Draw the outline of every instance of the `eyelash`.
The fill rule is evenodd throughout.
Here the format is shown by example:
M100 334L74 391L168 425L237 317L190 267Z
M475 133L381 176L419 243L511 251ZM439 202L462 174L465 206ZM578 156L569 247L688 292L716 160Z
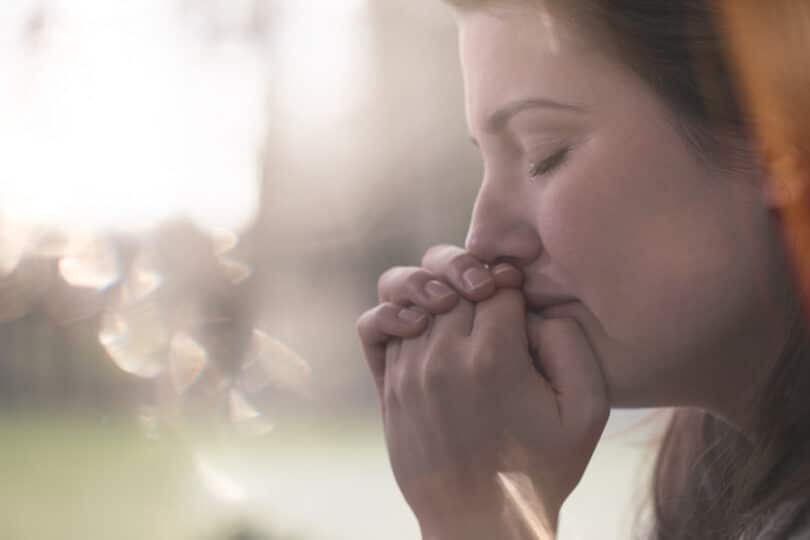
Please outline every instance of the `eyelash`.
M531 178L535 178L549 174L552 172L564 163L570 151L570 147L565 147L539 162L531 163L529 169L529 174Z

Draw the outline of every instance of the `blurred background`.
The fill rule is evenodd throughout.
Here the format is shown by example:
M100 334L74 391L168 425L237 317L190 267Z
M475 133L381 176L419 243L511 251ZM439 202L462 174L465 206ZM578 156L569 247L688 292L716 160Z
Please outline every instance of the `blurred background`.
M0 317L0 539L415 539L419 530L390 473L372 381L366 370L353 325L360 313L374 304L376 279L388 266L418 263L426 247L441 242L462 244L481 170L478 156L467 140L454 25L449 10L433 0L3 0L0 9ZM642 500L660 419L643 413L615 412L584 480L563 510L561 539L628 538Z

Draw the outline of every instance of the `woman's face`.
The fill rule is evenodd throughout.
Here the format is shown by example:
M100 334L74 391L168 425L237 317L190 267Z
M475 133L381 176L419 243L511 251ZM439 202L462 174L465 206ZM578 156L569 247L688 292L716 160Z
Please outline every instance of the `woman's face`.
M662 100L624 66L613 62L584 36L559 26L548 14L516 8L459 13L460 44L469 130L482 155L485 170L468 235L467 247L486 262L504 258L520 264L526 272L525 291L531 310L547 302L543 295L572 297L577 301L547 311L550 316L572 316L581 324L603 367L614 407L696 405L732 414L746 400L779 349L780 311L773 301L782 276L775 249L773 219L758 176L717 172L701 162L673 125Z

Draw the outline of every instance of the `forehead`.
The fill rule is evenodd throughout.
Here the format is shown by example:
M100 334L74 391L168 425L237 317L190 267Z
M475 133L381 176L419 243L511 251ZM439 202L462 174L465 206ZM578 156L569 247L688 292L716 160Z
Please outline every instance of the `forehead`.
M598 109L607 105L619 84L626 92L635 90L628 87L627 74L604 55L584 33L563 24L549 12L540 8L516 7L492 8L468 11L458 15L460 53L465 85L467 119L472 130L478 129L488 114L506 103L524 99L545 98L580 106L586 109Z

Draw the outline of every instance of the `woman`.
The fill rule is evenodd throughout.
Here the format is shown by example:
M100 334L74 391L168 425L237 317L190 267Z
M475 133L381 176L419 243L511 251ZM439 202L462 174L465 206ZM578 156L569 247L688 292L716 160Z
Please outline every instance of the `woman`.
M654 480L655 522L650 539L800 538L810 487L810 466L804 458L810 441L810 376L804 318L779 225L785 200L768 181L727 69L724 45L710 3L696 0L606 0L490 1L456 0L468 128L483 158L485 170L464 249L446 245L429 249L419 267L397 267L386 272L379 281L380 304L360 317L358 328L381 401L388 450L395 477L427 540L555 538L560 507L582 476L613 407L677 407L659 453Z

